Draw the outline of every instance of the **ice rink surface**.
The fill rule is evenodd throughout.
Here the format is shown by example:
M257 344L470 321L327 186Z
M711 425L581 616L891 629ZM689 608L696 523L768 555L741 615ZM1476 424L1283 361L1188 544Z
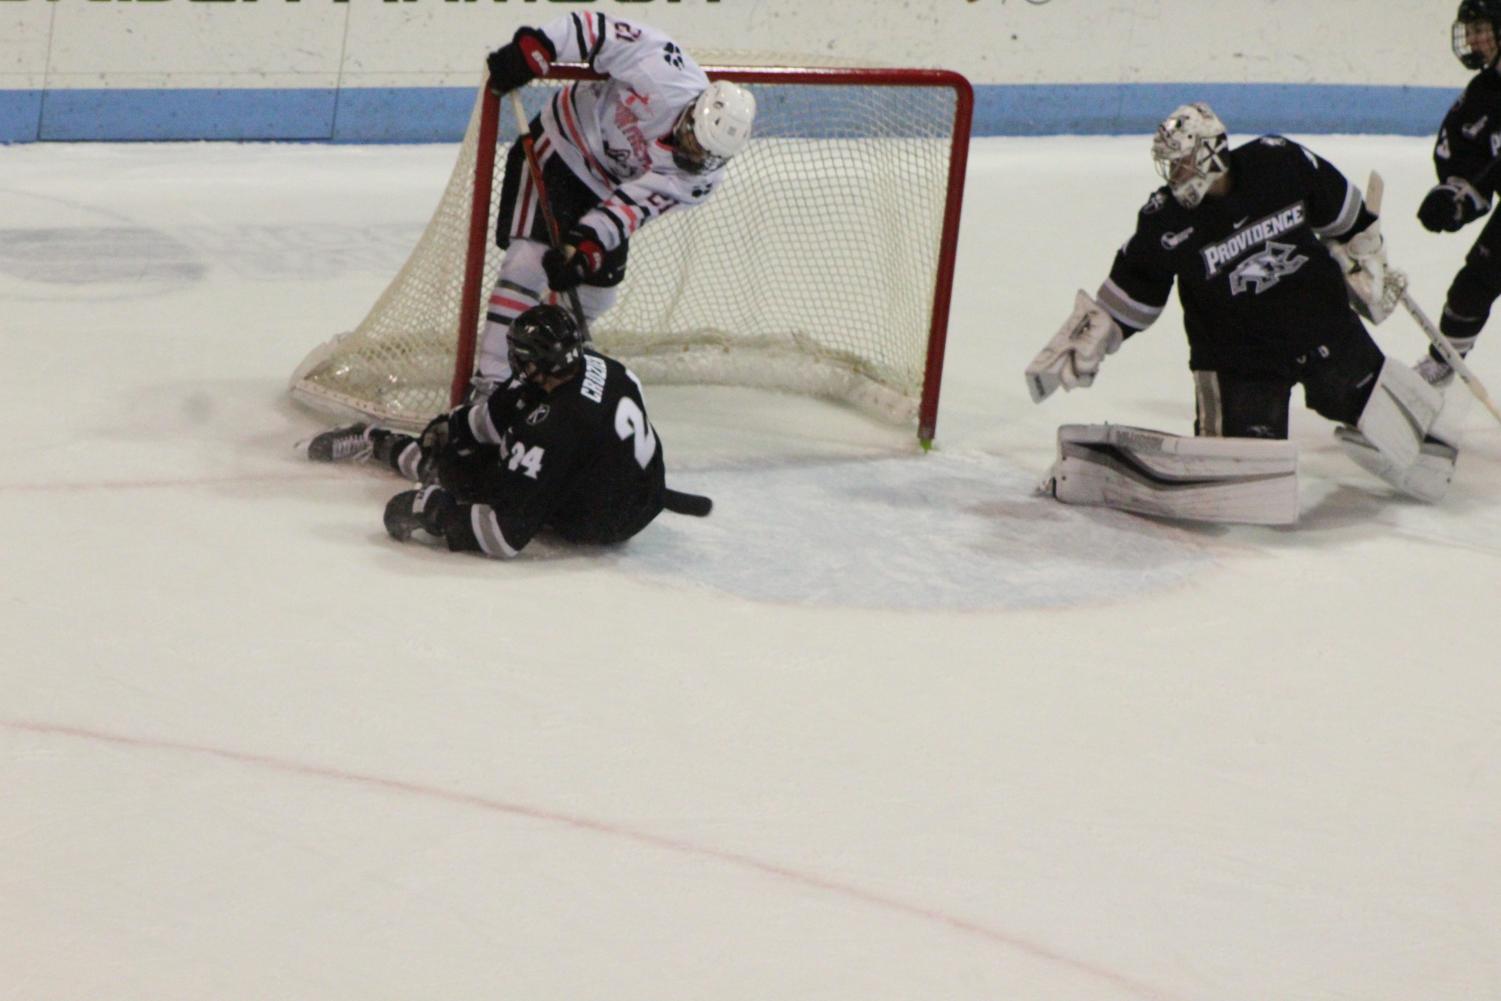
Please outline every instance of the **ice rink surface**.
M937 450L920 455L911 435L826 403L738 389L647 387L673 483L717 499L708 521L665 516L621 551L589 554L541 544L508 565L387 541L380 509L401 484L370 469L312 467L292 448L322 423L285 399L285 380L310 347L357 322L404 258L446 181L454 148L188 144L0 146L0 507L6 523L0 630L0 997L8 1001L372 1001L376 999L980 1001L1239 1001L1501 999L1501 427L1475 405L1451 495L1434 508L1400 498L1337 451L1327 422L1296 405L1303 515L1298 528L1195 528L1058 504L1035 495L1060 423L1107 420L1189 433L1193 395L1177 308L1107 361L1095 388L1031 404L1020 372L1084 289L1094 291L1156 179L1141 138L979 140L970 169ZM1309 142L1356 180L1383 171L1390 253L1433 316L1473 234L1431 236L1412 217L1431 176L1425 139L1317 136ZM1383 348L1410 363L1426 343L1401 314L1375 332ZM1501 333L1487 332L1473 357L1477 375L1501 386Z

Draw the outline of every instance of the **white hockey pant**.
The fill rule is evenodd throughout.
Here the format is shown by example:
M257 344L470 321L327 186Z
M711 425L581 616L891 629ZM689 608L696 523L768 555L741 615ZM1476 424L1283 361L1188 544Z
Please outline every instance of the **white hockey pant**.
M558 296L550 291L541 260L548 247L531 239L514 238L504 256L496 284L488 300L485 324L477 354L478 373L481 380L500 383L510 377L506 335L511 323L519 314L541 302L560 302L569 309L567 296ZM618 296L618 288L581 285L576 291L587 322L591 324L613 306Z

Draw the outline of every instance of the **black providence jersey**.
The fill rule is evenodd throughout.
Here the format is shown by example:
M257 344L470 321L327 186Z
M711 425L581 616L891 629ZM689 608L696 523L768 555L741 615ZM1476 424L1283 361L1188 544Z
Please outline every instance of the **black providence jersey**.
M1501 76L1491 69L1478 73L1445 116L1438 133L1433 156L1436 174L1441 182L1453 177L1463 178L1488 198L1501 187L1501 169L1488 170L1501 154Z
M1359 193L1331 164L1296 143L1279 136L1263 136L1228 153L1232 189L1224 197L1207 197L1193 210L1179 206L1166 186L1155 191L1140 211L1136 231L1117 253L1109 277L1097 293L1100 304L1120 325L1127 336L1150 325L1161 314L1176 278L1190 349L1190 367L1195 370L1276 369L1347 328L1352 316L1341 271L1319 238L1346 238L1372 222Z
M637 379L622 363L585 349L581 373L546 395L519 377L493 392L486 405L470 408L467 425L480 442L498 446L498 466L485 477L486 486L469 513L471 527L482 549L491 556L512 556L546 526L572 542L617 543L640 531L661 511L665 487L662 447L647 415Z

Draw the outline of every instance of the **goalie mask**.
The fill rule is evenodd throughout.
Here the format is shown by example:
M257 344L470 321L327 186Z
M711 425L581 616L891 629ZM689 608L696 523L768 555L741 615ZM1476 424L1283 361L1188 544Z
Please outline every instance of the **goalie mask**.
M1229 169L1226 157L1228 146L1225 126L1206 102L1196 102L1178 107L1157 129L1152 144L1152 156L1158 172L1168 184L1175 199L1187 209L1199 205L1210 186Z
M1500 48L1496 36L1496 25L1501 22L1501 0L1461 0L1452 30L1452 47L1455 55L1468 70L1479 70L1495 66Z
M704 90L694 102L684 109L673 129L674 161L679 168L690 173L706 173L722 168L730 158L742 151L748 143L756 111L756 99L747 89L726 81L717 81Z
M527 309L513 320L507 335L509 361L513 372L534 381L555 377L566 377L576 371L581 364L583 342L576 322L571 313L556 305L544 304Z

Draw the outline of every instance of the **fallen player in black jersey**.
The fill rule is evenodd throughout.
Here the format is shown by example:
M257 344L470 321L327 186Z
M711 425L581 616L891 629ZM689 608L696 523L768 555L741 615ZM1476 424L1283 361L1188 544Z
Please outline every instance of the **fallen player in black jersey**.
M393 496L386 507L385 525L392 538L445 543L454 551L476 551L498 558L514 557L544 528L574 543L611 544L625 541L645 528L663 509L703 517L712 509L708 498L666 488L661 442L648 418L638 380L624 365L585 346L572 315L556 305L539 305L520 314L509 328L508 345L512 377L486 397L434 419L419 438L361 424L322 433L307 443L308 457L315 461L336 461L368 456L423 486Z

